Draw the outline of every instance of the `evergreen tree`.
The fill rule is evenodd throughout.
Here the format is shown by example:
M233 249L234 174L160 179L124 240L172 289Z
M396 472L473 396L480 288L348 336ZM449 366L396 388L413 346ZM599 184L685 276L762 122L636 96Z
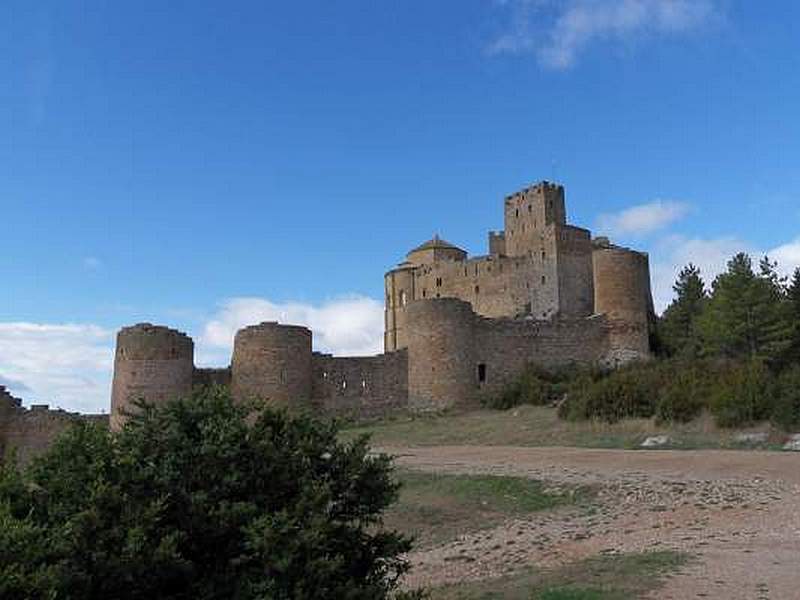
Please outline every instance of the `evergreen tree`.
M699 333L697 329L697 321L707 301L707 296L704 282L701 277L700 269L691 263L682 269L673 287L676 297L662 316L659 329L661 334L661 339L668 354L673 355L693 357L699 354L701 345Z
M792 341L787 355L788 361L800 364L800 267L794 271L791 283L789 285L786 292L787 312Z
M785 352L792 340L786 317L786 306L783 280L777 275L774 264L766 258L760 262L760 274L754 272L751 259L746 253L739 253L729 261L727 271L716 278L712 286L712 293L707 307L699 321L704 341L704 348L707 353L726 357L771 360L776 359Z
M408 570L409 539L381 527L381 513L396 499L398 487L393 481L390 457L371 454L365 438L342 443L335 425L263 408L254 411L233 402L227 392L209 389L158 407L143 405L118 434L92 425L79 425L64 436L22 474L12 467L0 468L0 598L7 600L95 599L234 600L264 599L277 600L380 600L395 596L401 575Z

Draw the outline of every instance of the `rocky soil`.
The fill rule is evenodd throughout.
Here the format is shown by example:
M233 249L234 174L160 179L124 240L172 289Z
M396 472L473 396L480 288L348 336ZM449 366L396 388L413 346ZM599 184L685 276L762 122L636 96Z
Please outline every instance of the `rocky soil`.
M707 598L777 600L800 597L800 454L733 451L634 451L563 448L439 447L385 450L398 456L398 463L406 468L449 473L516 475L548 481L552 486L598 485L598 498L588 507L576 507L514 520L492 529L466 534L447 544L414 552L411 557L414 568L407 585L429 587L471 580L493 578L533 566L554 567L599 554L664 549L687 551L698 557L651 597L665 599Z

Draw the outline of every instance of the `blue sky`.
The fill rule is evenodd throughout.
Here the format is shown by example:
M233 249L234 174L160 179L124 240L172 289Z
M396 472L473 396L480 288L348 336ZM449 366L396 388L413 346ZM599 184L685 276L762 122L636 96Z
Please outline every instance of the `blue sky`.
M177 326L195 336L200 364L225 364L234 328L269 317L312 325L320 348L348 354L380 349L382 276L412 246L437 233L477 254L485 251L486 230L502 228L501 197L539 178L565 183L570 221L650 252L658 304L665 305L676 269L692 259L711 277L733 251L770 252L788 269L800 264L800 38L796 35L800 4L778 0L765 4L741 0L544 0L208 2L5 1L0 7L0 344L0 380L25 399L83 411L107 409L113 332L122 325L144 320Z

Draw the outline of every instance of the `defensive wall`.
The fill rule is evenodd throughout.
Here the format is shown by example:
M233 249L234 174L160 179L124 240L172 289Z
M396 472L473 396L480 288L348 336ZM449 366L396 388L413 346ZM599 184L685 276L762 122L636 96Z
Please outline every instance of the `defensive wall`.
M83 415L58 409L50 409L48 405L33 405L28 408L23 407L20 399L13 397L4 387L0 385L0 459L9 457L13 451L15 458L20 464L24 464L50 446L58 435L78 420L94 422L104 426L108 426L108 415Z
M530 364L547 369L589 364L611 366L649 357L649 327L654 314L647 254L613 245L605 238L592 238L590 231L568 224L563 186L542 181L506 197L503 202L504 230L488 232L488 255L473 257L437 236L410 251L402 263L385 274L385 354L365 357L339 357L313 352L312 332L305 327L271 322L246 327L236 333L230 365L219 369L194 367L194 342L186 333L146 322L119 330L115 355L110 425L118 429L138 398L157 404L187 394L199 386L218 385L230 388L234 399L262 401L274 406L303 409L327 416L370 419L401 411L426 411L475 406L482 398L498 394ZM75 415L33 407L27 411L7 393L0 395L0 443L38 450Z

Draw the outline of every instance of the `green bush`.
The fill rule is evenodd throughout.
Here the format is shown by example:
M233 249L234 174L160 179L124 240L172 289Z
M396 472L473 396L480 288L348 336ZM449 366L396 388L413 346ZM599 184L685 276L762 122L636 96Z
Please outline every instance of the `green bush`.
M604 376L586 375L579 377L572 382L567 393L567 400L560 408L560 416L573 421L595 419L613 423L626 418L648 418L654 416L659 391L661 372L654 363L641 363L627 366L610 372Z
M662 381L661 390L654 390L658 397L655 414L658 422L663 423L675 422L686 423L698 417L706 406L708 396L710 392L709 371L686 365L681 368L673 368Z
M737 365L726 372L724 377L719 380L712 393L710 403L717 424L722 427L737 427L749 425L766 419L771 416L773 400L776 391L775 378L762 361L755 360Z
M189 399L173 401L160 408L146 406L117 434L86 424L72 429L22 474L12 467L0 471L0 595L4 600L65 598L116 599L318 599L379 600L394 594L407 565L403 557L411 547L406 537L380 528L382 511L395 500L397 492L388 456L372 456L364 438L348 443L338 442L336 426L267 409L252 411L235 403L222 390L205 390Z
M571 366L558 369L546 370L530 364L517 379L505 386L502 392L497 396L490 397L484 400L484 406L499 410L506 410L521 405L543 406L557 402L563 398L571 387L574 380L587 372L584 368L577 366Z
M800 427L800 366L794 366L781 374L775 387L775 395L772 410L772 420L775 425L787 431L793 431Z

